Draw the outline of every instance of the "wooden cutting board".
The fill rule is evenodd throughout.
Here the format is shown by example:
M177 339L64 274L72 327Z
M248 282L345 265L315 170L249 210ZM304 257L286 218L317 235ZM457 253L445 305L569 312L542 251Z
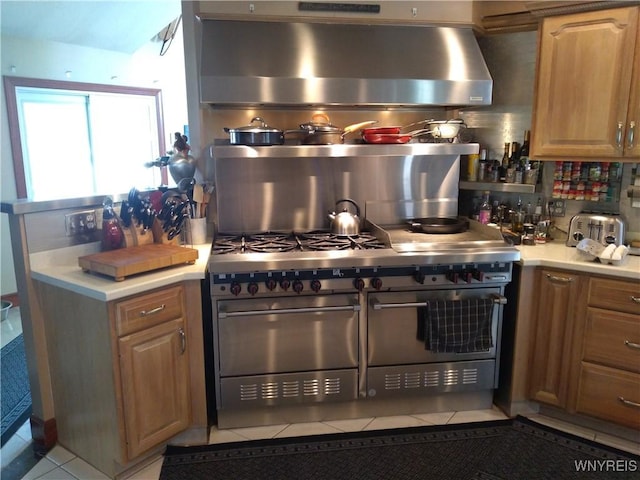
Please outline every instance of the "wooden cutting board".
M111 276L117 281L123 281L127 276L172 266L186 264L194 264L198 257L198 250L190 248L167 244L149 244L102 252L84 256L78 258L79 266L86 272L93 272Z

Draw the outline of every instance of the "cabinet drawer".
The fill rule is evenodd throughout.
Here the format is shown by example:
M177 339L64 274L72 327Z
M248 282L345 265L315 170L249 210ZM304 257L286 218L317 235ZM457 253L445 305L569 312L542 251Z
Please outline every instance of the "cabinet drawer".
M636 429L640 428L640 375L633 373L592 364L582 361L577 407L577 412L607 420Z
M629 281L623 281L594 278L590 280L588 304L592 306L630 313L640 314L640 283Z
M155 325L170 320L182 317L184 313L184 295L182 286L177 286L145 294L116 304L116 331L118 336L129 334Z
M640 317L635 315L599 309L589 307L587 315L587 320L585 329L584 360L640 373Z

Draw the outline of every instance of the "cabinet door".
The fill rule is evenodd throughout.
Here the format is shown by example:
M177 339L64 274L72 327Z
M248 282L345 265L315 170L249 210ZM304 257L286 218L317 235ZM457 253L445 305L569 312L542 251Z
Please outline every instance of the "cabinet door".
M170 438L188 427L190 419L190 404L188 374L188 359L183 319L176 319L119 339L120 364L123 394L124 414L128 457L132 458Z
M581 289L582 277L575 274L545 270L540 270L538 279L539 291L539 302L536 320L534 348L531 369L531 395L534 400L564 408L567 403L567 396L569 388L569 375L572 359L572 347L574 316L574 311L578 302L578 296Z
M635 45L637 40L638 7L630 7L546 18L541 28L538 73L531 152L534 157L572 156L604 158L618 158L622 156L622 145L628 116Z
M640 157L640 13L639 15L635 49L635 56L633 62L634 68L629 104L629 111L627 119L626 129L624 141L624 153L625 157Z

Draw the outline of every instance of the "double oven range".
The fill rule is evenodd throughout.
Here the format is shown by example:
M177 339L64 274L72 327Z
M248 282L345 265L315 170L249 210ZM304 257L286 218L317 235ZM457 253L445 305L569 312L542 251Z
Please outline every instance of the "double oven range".
M367 222L367 230L356 237L340 237L323 231L303 232L269 232L239 235L217 234L209 262L212 302L214 377L218 427L224 428L375 415L488 408L492 401L492 392L497 384L505 286L511 281L511 264L518 252L504 243L499 231L472 221L466 232L451 234L415 233L404 225L381 226ZM467 352L431 351L417 332L426 307L437 300L471 301L490 299L490 342L483 348Z

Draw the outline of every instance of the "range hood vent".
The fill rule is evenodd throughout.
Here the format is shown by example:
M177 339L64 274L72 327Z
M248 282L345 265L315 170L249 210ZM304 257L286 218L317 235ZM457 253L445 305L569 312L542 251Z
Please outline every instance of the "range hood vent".
M319 105L359 106L470 106L491 104L492 80L471 28L351 24L293 23L258 21L202 20L200 94L202 103L226 106L296 106Z

